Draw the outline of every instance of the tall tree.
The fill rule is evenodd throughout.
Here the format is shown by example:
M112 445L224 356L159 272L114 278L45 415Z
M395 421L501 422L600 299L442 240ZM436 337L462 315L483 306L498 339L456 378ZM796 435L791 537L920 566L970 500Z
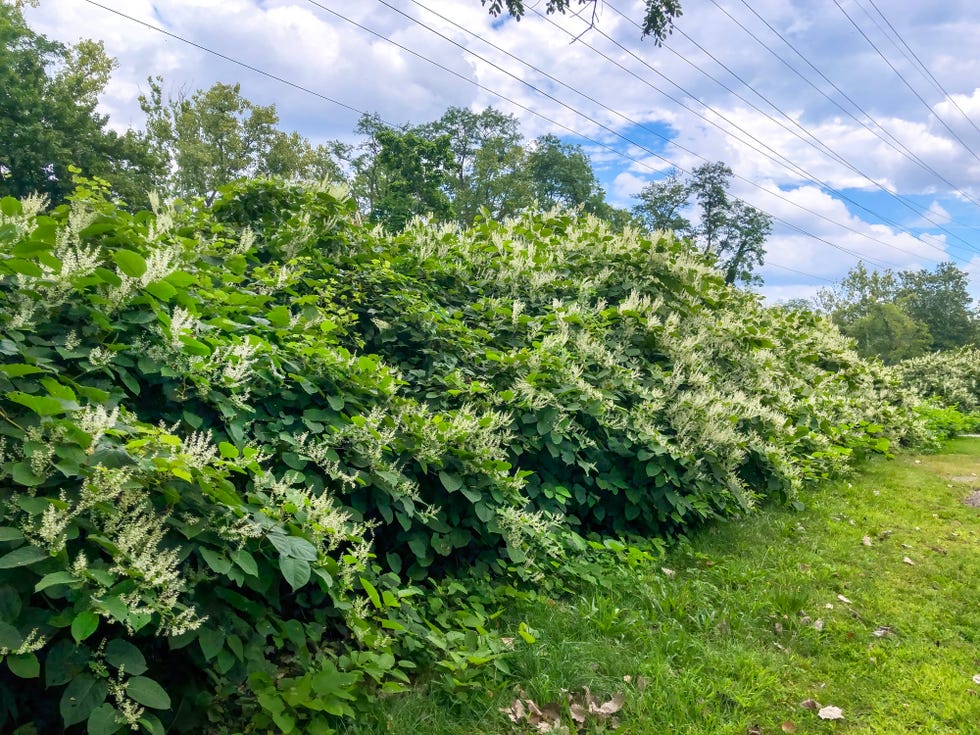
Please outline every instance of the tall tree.
M582 206L587 212L596 212L604 202L604 194L595 175L588 157L579 145L564 143L555 135L547 134L536 139L526 158L525 167L531 194L539 205L546 208L555 206L572 207Z
M679 237L689 236L692 232L692 224L680 212L689 205L690 191L687 183L682 179L677 171L673 171L664 179L647 184L636 197L640 202L631 209L634 215L647 230L654 231L672 231Z
M150 92L140 97L140 104L147 117L147 135L158 155L168 162L168 174L163 183L170 192L181 197L202 197L209 203L216 195L219 187L236 179L259 175L270 175L288 179L338 178L342 175L328 146L314 146L297 133L286 133L278 128L279 118L275 105L257 105L242 95L240 85L217 83L208 89L196 91L190 98L164 99L161 77L149 79Z
M682 14L681 6L679 0L645 0L645 6L642 24L643 36L653 36L655 44L660 45L672 31L674 19ZM497 16L505 10L511 15L519 20L524 14L525 8L524 0L481 0L482 5L489 6L490 15ZM548 0L545 8L547 13L563 13L571 7L571 0ZM598 0L579 0L579 5L591 4L596 7Z
M19 8L0 2L0 195L23 196L33 192L46 193L55 203L63 200L74 188L67 168L73 164L90 176L98 176L109 181L114 193L133 203L142 198L160 164L141 137L131 131L122 136L107 128L107 117L96 112L99 96L104 90L117 63L106 55L102 44L87 40L70 47L48 39L34 32L27 26Z
M935 350L945 350L963 346L974 342L977 337L978 323L976 313L971 310L972 300L968 291L968 275L950 262L943 262L932 272L925 270L902 272L899 276L898 298L905 312L914 319L926 325L932 337L931 348Z
M640 201L633 209L633 213L650 229L672 229L677 235L694 237L701 247L703 254L709 257L723 273L727 283L761 283L761 279L753 270L763 263L765 254L764 244L771 231L772 217L729 195L729 184L734 172L722 162L712 162L695 168L685 182L674 172L664 179L647 185L636 198ZM693 226L680 212L689 205L692 196L700 215L699 221Z
M454 162L452 170L452 199L457 218L464 224L471 223L483 207L497 217L515 213L514 203L521 198L522 192L517 172L524 158L523 140L516 117L489 107L479 112L459 107L450 107L439 119L422 127L422 132L430 138L447 137Z
M894 302L898 294L898 281L892 270L876 271L869 271L863 261L854 266L841 281L830 288L821 289L817 294L815 302L818 309L829 315L833 321L843 328L868 315L875 304Z
M902 360L918 356L929 351L932 340L926 325L912 318L894 303L880 302L871 304L865 315L848 324L844 331L849 336L855 339L858 353L864 358L878 357L887 364L893 364Z

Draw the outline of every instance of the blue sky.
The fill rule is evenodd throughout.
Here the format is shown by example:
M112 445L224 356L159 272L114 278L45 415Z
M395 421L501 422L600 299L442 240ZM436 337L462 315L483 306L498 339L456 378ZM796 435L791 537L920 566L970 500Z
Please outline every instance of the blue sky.
M491 105L518 116L528 138L550 131L586 147L611 202L628 207L638 190L672 166L686 171L708 160L724 160L735 172L734 194L777 218L768 249L762 292L770 299L807 297L840 278L861 259L896 269L930 268L947 259L970 273L973 293L980 297L980 39L980 4L972 0L750 0L682 0L684 12L664 49L642 39L633 21L642 18L642 0L599 0L596 27L589 28L591 5L579 16L538 16L531 9L521 22L493 20L476 0L170 0L97 0L102 4L392 122L422 123L436 118L451 104L479 109ZM42 0L39 8L26 10L29 22L40 31L69 43L83 37L101 39L120 63L102 103L117 127L143 124L136 99L150 75L161 75L170 94L187 93L218 81L241 83L244 95L261 104L276 103L284 125L316 140L351 139L357 114L227 62L82 0Z

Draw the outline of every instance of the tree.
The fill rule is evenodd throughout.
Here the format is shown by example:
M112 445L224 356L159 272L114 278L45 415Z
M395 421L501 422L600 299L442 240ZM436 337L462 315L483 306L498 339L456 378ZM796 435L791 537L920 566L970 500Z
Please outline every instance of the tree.
M147 135L157 154L168 163L168 174L161 182L170 193L183 197L202 197L210 204L221 186L237 179L253 176L275 176L289 180L339 178L342 174L329 147L313 145L297 133L288 134L277 127L279 120L275 105L260 106L242 96L240 85L217 83L207 90L198 90L189 99L182 97L164 101L161 77L149 79L150 94L140 96L140 104L147 117Z
M384 223L395 230L400 230L414 215L431 215L438 220L446 220L452 217L452 204L446 191L453 161L448 135L430 140L413 130L399 131L388 129L378 132L380 149L377 160L384 178L383 187L371 215L372 220Z
M848 325L844 331L849 336L855 339L858 354L865 358L878 357L887 364L893 364L902 360L918 356L929 351L932 340L926 325L912 318L894 303L880 302L870 305L866 314Z
M632 208L633 215L640 221L642 226L651 231L672 231L679 237L689 236L692 232L691 222L679 213L689 204L690 192L688 185L680 177L677 171L673 171L664 179L647 184L636 197L640 203Z
M555 135L547 134L536 139L526 158L524 169L529 183L530 192L539 206L546 208L555 206L572 207L582 206L585 211L596 213L604 203L604 194L597 180L588 157L579 145L564 143Z
M96 112L98 97L105 88L117 63L106 55L102 44L87 40L69 47L36 34L27 26L19 9L0 2L0 195L20 197L36 192L48 195L55 203L62 201L74 188L67 167L75 165L86 175L103 178L109 182L114 194L135 204L142 199L160 165L141 136L131 131L123 135L107 129L107 117Z
M893 302L898 296L898 282L892 270L876 271L869 271L863 262L859 262L840 282L831 288L820 289L817 294L815 301L817 308L830 316L833 321L843 328L868 315L874 305Z
M524 160L523 138L516 117L489 107L478 113L462 107L450 107L439 119L422 127L421 131L429 138L448 137L450 150L454 160L452 171L452 199L457 218L464 224L470 224L484 207L495 217L511 216L527 199L527 192L523 190L517 173Z
M899 276L900 284L897 295L905 312L925 325L932 337L931 350L946 350L968 345L976 340L978 324L975 312L971 311L972 300L968 291L968 275L950 262L945 262L938 265L933 273L924 269L917 271L904 271Z
M696 166L688 180L683 182L674 171L665 179L647 185L636 198L641 202L632 211L649 229L671 229L681 236L691 236L700 244L703 254L711 259L724 275L726 283L761 283L761 278L754 273L755 267L763 263L765 254L764 244L771 231L772 217L740 200L730 197L728 190L733 171L721 161ZM694 227L679 212L689 205L692 195L700 213L699 222Z
M643 37L652 36L655 44L659 46L672 31L674 19L682 14L681 6L679 0L646 0L644 15L642 23ZM505 10L512 16L519 20L523 16L525 9L523 0L480 0L484 6L489 5L490 14L496 17ZM563 13L571 7L571 0L548 0L546 7L546 13ZM590 4L596 5L598 0L579 0L579 5Z

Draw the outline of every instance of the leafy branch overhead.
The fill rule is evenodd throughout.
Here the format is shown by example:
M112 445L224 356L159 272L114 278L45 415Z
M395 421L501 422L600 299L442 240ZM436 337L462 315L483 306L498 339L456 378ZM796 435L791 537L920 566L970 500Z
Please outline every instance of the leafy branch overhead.
M642 23L643 35L653 37L655 44L660 45L672 31L674 20L682 14L680 0L646 0ZM488 7L491 15L498 16L505 11L518 20L525 14L525 4L523 0L481 0L482 4ZM547 13L564 13L572 8L572 0L548 0L545 9ZM598 8L598 0L579 0L578 5L593 5L593 19Z

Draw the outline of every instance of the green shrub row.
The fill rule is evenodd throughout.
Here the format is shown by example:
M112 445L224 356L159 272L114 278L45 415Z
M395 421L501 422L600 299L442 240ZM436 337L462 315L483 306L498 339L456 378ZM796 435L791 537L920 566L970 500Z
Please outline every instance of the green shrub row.
M552 570L565 545L589 533L668 533L715 516L745 512L763 495L794 497L807 482L843 470L854 456L923 437L923 425L895 374L860 360L830 325L807 314L763 307L756 297L733 289L671 239L612 233L598 220L561 213L533 214L505 223L486 221L465 232L417 222L395 237L363 224L343 191L256 181L228 187L211 207L168 205L133 214L106 200L98 181L81 184L71 203L45 213L41 201L0 201L0 729L31 723L39 731L231 732L276 727L284 732L330 732L331 723L406 685L419 663L435 662L459 684L469 666L494 661L504 670L503 644L488 631L494 612L460 590L452 610L428 593L444 569L533 578Z

